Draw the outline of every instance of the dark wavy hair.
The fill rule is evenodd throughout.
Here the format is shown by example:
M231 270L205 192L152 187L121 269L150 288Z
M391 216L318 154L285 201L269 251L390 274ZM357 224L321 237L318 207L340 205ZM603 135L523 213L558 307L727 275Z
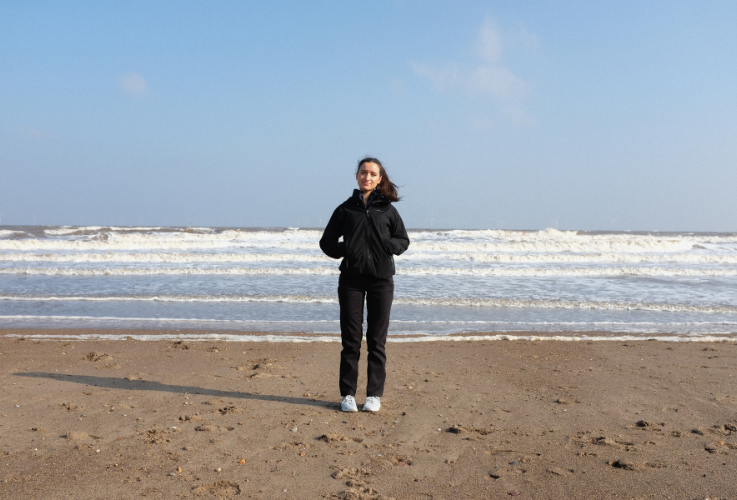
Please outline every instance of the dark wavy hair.
M361 166L366 163L374 163L380 167L380 175L382 179L376 189L378 189L384 198L392 202L397 202L401 200L398 194L398 186L391 181L385 169L379 160L375 158L367 156L360 160L356 169L356 175L360 170Z

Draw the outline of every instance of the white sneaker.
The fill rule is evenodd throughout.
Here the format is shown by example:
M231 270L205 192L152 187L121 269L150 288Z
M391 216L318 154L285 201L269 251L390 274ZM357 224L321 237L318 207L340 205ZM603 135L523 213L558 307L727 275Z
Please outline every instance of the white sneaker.
M343 412L358 412L357 406L355 400L353 396L347 395L342 400L342 407L341 407Z
M368 411L375 412L379 411L381 406L379 397L367 397L363 407L363 411Z

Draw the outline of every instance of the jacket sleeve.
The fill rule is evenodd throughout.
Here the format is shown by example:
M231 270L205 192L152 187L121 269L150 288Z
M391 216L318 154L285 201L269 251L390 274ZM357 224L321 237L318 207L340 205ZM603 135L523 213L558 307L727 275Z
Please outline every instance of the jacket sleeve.
M333 213L325 229L322 237L319 243L321 249L329 257L337 259L345 257L346 253L345 241L339 241L339 237L343 236L342 231L342 207L338 207Z
M398 212L394 209L394 216L390 227L391 233L389 241L386 242L387 249L391 254L400 255L408 248L410 243L408 235L403 222Z

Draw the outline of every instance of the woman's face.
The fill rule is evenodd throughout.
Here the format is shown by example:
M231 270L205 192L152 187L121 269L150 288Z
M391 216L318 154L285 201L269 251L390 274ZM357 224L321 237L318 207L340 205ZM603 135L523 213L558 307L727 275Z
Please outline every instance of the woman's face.
M368 162L361 165L356 175L356 180L357 180L359 189L363 192L370 192L381 182L380 167L376 163Z

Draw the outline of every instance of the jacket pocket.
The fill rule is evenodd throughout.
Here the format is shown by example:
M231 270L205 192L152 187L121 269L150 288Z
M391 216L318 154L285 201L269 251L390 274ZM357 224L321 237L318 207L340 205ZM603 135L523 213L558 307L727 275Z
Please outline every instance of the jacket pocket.
M344 236L345 252L343 259L346 268L350 268L353 260L353 256L351 254L351 247L349 238L346 236Z

